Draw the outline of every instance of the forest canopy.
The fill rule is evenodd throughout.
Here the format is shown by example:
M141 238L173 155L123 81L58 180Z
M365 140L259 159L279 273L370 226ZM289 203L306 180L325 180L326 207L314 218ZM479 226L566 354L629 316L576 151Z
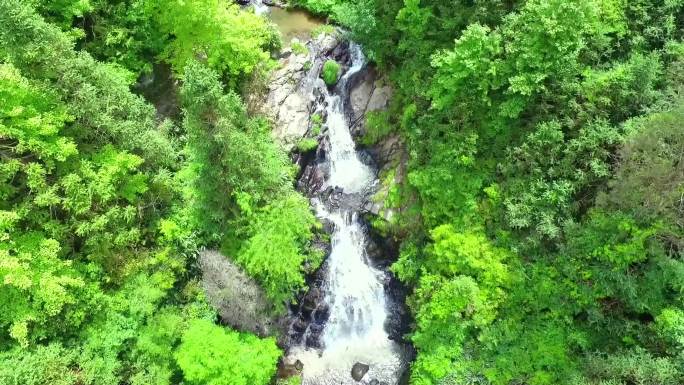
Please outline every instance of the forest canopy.
M394 91L388 111L369 114L362 143L369 145L397 137L406 156L393 178L382 178L392 196L380 203L397 214L388 222L376 220L377 230L400 244L400 254L390 269L409 289L407 303L412 319L407 339L417 351L409 370L411 385L679 385L684 378L684 0L290 0L289 6L299 7L346 28ZM282 352L273 336L257 336L220 325L200 283L196 257L203 248L218 249L262 287L277 315L306 288L306 276L320 266L324 256L312 246L320 227L306 199L293 187L297 169L271 135L271 122L246 107L249 86L266 80L282 45L276 27L250 9L222 0L0 0L0 385L168 385L172 384L261 385L271 384ZM172 113L165 113L138 86L161 68L168 70L178 89ZM333 87L341 74L341 64L330 60L324 67L324 81Z
M402 253L392 270L414 290L407 301L416 320L410 338L418 352L410 371L412 384L678 384L684 382L684 355L680 339L683 309L684 208L682 94L684 3L680 1L494 1L488 2L424 0L386 1L367 0L347 1L302 0L297 3L347 25L397 90L389 113L373 116L367 135L374 143L391 134L403 139L409 158L404 180L389 179L394 196L384 204L400 213L381 229L402 242Z
M202 247L220 248L264 287L276 314L304 288L305 268L315 268L322 257L310 247L316 222L306 200L293 189L294 170L285 153L272 141L269 121L247 113L239 87L251 78L264 75L273 65L270 53L280 47L279 33L263 18L232 4L212 0L167 2L147 1L35 1L1 0L0 9L0 171L0 384L102 384L269 384L281 353L273 337L261 338L222 327L199 282L195 256ZM149 74L155 66L167 66L181 83L177 114L163 115L137 89L138 79Z

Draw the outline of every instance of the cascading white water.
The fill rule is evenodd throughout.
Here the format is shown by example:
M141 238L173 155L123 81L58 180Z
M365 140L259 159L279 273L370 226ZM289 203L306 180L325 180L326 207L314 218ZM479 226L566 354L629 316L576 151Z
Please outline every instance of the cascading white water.
M269 8L268 6L264 4L262 0L252 0L252 6L253 4L255 14L260 15L268 14Z
M360 384L351 378L350 372L355 363L367 364L370 368L360 383L367 385L373 380L390 385L397 384L405 362L401 347L389 338L384 326L387 315L386 299L383 285L384 273L370 265L365 248L366 236L360 223L358 209L333 209L316 200L315 204L318 217L334 223L334 229L331 239L331 252L326 264L327 270L327 280L324 286L326 303L330 306L330 316L324 328L322 336L323 351L301 347L291 349L290 356L303 362L303 385L353 385ZM337 94L331 94L322 86L326 101L328 136L327 155L331 171L326 182L326 186L341 188L343 193L357 193L367 191L375 182L375 172L359 159L344 111L344 97L349 79L364 67L365 59L359 46L351 43L352 66L338 83Z
M342 95L330 95L325 88L327 105L327 120L329 143L330 176L326 182L328 186L341 187L345 193L357 193L368 187L374 181L374 174L370 167L360 161L355 148L355 143L350 133L348 123L344 111ZM360 71L365 66L365 58L359 46L351 43L350 49L352 60L352 66L339 81L337 89L341 92L346 92L347 83L352 76Z

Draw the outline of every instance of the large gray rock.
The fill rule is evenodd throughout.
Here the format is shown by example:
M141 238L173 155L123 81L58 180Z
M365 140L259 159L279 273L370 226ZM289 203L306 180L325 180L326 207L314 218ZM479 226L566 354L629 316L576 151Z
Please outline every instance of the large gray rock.
M266 115L271 118L274 124L273 136L288 150L292 149L307 132L312 101L309 96L310 90L306 83L307 77L307 63L312 59L307 55L303 54L297 55L292 53L280 61L281 68L273 73L269 86L269 90L264 108Z
M392 95L392 90L385 80L380 78L374 68L370 67L350 90L350 99L353 115L352 120L354 123L353 134L362 136L365 132L365 115L369 112L384 110L388 108Z
M273 72L269 84L266 101L263 105L262 112L271 119L274 125L273 134L274 138L288 151L292 150L307 133L314 104L313 90L317 82L321 81L319 77L322 65L321 55L331 51L340 44L338 35L321 35L316 39L305 43L309 52L302 54L297 54L288 49L284 51L279 62L279 69Z
M270 317L271 304L260 286L231 261L227 257L216 251L207 250L200 253L198 257L199 266L202 272L202 286L207 296L208 301L217 309L222 320L226 324L240 331L249 332L262 336L274 335L279 328L275 320Z
M361 363L355 363L352 368L351 373L352 378L357 382L362 380L362 379L368 371L369 369L369 365Z

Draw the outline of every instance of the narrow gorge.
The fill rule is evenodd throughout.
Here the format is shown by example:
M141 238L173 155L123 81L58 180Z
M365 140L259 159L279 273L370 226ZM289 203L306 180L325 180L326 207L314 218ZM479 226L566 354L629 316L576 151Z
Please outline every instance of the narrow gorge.
M310 289L298 306L293 307L287 333L288 353L283 365L300 370L303 385L363 384L376 385L397 385L407 368L411 351L401 339L400 313L403 309L403 303L389 304L397 299L391 288L393 279L382 261L375 260L367 248L373 247L377 254L384 254L370 238L368 225L363 217L374 204L372 198L379 188L377 162L369 151L359 151L353 137L353 127L363 120L366 108L382 108L390 93L386 88L364 87L370 78L368 64L360 46L343 40L339 31L332 34L323 34L304 43L295 38L293 45L304 44L307 51L298 53L286 48L282 69L275 74L267 104L276 123L276 135L279 140L294 148L306 138L317 140L319 145L309 151L299 148L296 160L303 169L297 186L309 199L330 238L328 256L320 269L311 279ZM319 77L326 59L334 59L342 65L341 75L336 85L329 86ZM352 105L352 90L368 92L358 117L359 103ZM393 322L395 333L389 331Z

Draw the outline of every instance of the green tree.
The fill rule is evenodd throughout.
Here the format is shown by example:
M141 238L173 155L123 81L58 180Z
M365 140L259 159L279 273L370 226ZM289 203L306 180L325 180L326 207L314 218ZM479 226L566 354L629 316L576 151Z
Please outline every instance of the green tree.
M281 353L273 339L260 339L251 335L242 334L219 327L208 321L193 321L183 335L181 344L175 356L177 361L183 372L185 379L192 384L223 385L265 385L269 383L275 373L276 363Z

